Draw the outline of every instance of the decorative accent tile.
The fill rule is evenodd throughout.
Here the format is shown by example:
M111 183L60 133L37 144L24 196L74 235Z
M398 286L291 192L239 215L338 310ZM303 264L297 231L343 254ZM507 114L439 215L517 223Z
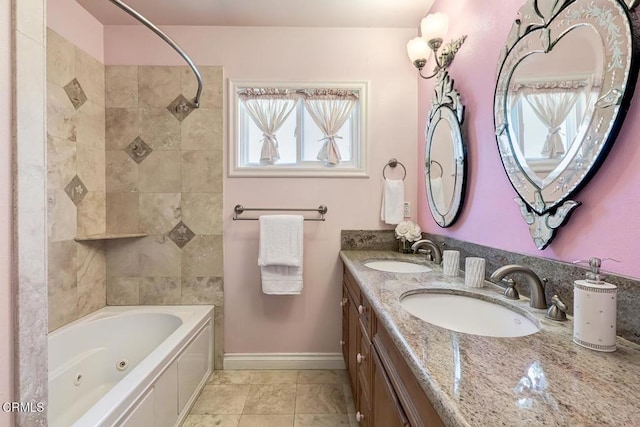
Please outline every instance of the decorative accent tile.
M169 232L168 237L181 249L193 239L196 235L181 221Z
M73 179L68 183L64 190L66 193L76 206L84 199L88 192L86 187L79 177L76 174Z
M167 109L178 121L182 122L194 109L191 102L181 94L173 100L167 107Z
M78 80L75 78L63 87L71 102L76 110L77 110L87 101L87 97Z
M126 148L125 150L130 157L137 163L139 164L153 151L150 146L143 141L140 137L136 137Z

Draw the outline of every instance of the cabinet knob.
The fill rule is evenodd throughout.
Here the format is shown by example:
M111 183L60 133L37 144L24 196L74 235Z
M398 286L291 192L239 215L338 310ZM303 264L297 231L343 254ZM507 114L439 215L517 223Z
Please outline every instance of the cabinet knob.
M340 346L344 346L345 345L345 341L344 340L340 340Z
M362 362L363 362L365 358L362 354L358 353L356 357L357 362L358 364L362 364Z
M348 301L347 298L343 298L340 303L340 307L342 307L346 306Z
M365 311L365 307L364 309L363 305L359 305L358 308L358 310L359 314L363 314Z
M357 422L359 423L363 421L365 417L364 416L363 414L358 411L355 416Z

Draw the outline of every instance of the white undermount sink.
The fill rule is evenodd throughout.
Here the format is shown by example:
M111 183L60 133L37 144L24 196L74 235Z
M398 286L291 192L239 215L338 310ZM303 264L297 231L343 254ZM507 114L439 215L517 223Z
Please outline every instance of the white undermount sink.
M423 292L411 294L401 297L400 302L402 308L411 314L431 324L451 330L475 335L497 337L518 337L534 334L542 328L536 318L530 318L514 311L502 305L494 303L468 295L460 295L437 292Z
M369 268L380 271L396 273L417 273L430 272L432 269L423 265L409 262L393 260L373 260L371 261L364 262L364 265Z

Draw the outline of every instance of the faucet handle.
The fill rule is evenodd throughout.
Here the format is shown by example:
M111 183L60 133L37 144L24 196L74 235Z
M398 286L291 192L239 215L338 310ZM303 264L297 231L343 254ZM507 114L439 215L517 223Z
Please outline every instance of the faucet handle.
M567 320L566 312L568 308L566 304L562 301L558 295L554 295L551 300L552 304L547 311L546 317L552 320L557 321L563 321Z
M518 300L519 298L519 294L515 287L516 282L512 279L503 279L502 282L503 283L507 285L506 289L505 289L503 294L505 298L514 300Z

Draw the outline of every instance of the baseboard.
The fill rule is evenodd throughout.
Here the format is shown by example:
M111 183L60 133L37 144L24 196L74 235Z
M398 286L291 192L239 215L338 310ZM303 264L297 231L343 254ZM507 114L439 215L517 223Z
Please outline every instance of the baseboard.
M301 370L324 369L346 369L342 353L228 353L224 355L224 370L230 370L253 369L266 370Z

